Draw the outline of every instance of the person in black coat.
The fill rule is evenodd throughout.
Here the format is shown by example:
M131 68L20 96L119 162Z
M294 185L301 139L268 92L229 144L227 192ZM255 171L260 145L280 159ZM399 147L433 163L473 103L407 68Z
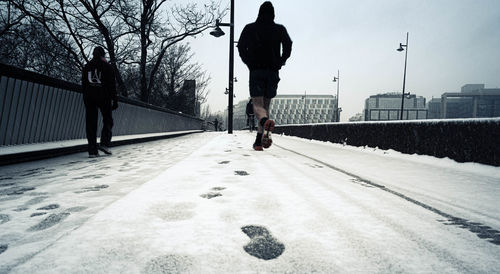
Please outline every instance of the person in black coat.
M219 131L219 122L217 118L214 120L214 129L215 131Z
M275 98L279 80L279 71L291 54L292 42L285 27L274 22L274 8L271 2L265 1L260 7L258 16L256 22L246 25L243 30L238 41L238 49L240 57L249 69L250 74L249 81L249 87L254 107L254 112L258 120L258 130L256 139L253 145L255 150L263 150L263 148L267 148L272 144L271 133L274 128L274 121L269 118L269 109L271 98Z
M246 106L247 124L248 128L249 127L251 133L253 131L255 126L254 119L254 114L253 103L252 99L250 99L247 104Z
M86 132L88 143L88 152L90 158L99 156L98 149L107 154L112 154L109 148L111 142L113 122L112 115L112 110L118 109L117 95L115 83L115 75L112 66L108 64L105 58L105 50L101 47L96 47L93 51L93 57L91 61L84 66L82 73L82 85L83 97L86 110ZM97 145L97 137L98 109L101 112L103 120L103 127L101 132L100 145Z

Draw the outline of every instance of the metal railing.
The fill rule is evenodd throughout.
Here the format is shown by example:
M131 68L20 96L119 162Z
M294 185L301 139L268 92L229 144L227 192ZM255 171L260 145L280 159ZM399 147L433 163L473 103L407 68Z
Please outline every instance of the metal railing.
M38 143L85 138L85 110L81 90L81 86L12 67L4 64L0 64L0 146ZM203 120L190 116L125 98L119 98L119 108L113 112L114 125L113 130L113 136L202 129ZM102 120L100 116L98 128L102 126Z

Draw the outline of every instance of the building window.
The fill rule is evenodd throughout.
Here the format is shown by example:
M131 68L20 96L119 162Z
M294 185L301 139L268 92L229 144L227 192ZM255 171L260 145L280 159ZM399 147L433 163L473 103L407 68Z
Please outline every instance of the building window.
M380 120L387 120L389 119L388 115L388 111L380 111Z
M398 120L399 118L399 111L389 111L389 120Z

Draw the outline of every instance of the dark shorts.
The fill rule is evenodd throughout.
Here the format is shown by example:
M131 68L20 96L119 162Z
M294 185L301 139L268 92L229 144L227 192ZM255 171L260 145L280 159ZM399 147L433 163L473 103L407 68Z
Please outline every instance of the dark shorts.
M259 69L250 71L249 83L250 89L250 97L256 97L275 98L277 91L278 83L280 80L278 71L262 69Z

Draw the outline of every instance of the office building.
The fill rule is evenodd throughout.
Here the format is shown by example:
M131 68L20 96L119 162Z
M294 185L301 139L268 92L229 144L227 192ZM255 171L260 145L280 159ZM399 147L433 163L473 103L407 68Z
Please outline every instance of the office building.
M441 117L441 98L432 98L427 104L428 110L428 114L427 118L430 119L440 119Z
M496 117L500 117L500 89L486 89L484 84L466 84L461 88L461 92L449 92L443 93L440 100L440 108L432 111L432 117L439 116L439 118L475 118Z
M364 119L366 121L375 121L396 120L400 120L401 106L401 93L386 93L384 94L379 94L371 96L365 100ZM412 94L405 96L404 101L403 120L427 119L426 99L424 97Z
M270 118L274 120L277 125L313 123L322 123L335 121L334 111L336 102L334 95L278 95L272 99L270 107ZM247 127L246 106L249 99L239 102L234 106L233 125L235 129L242 129Z
M332 122L336 120L334 115L335 111L336 100L333 95L312 95L306 94L304 95L278 95L271 101L270 112L270 117L275 120L276 124L280 125L293 124L320 123Z

